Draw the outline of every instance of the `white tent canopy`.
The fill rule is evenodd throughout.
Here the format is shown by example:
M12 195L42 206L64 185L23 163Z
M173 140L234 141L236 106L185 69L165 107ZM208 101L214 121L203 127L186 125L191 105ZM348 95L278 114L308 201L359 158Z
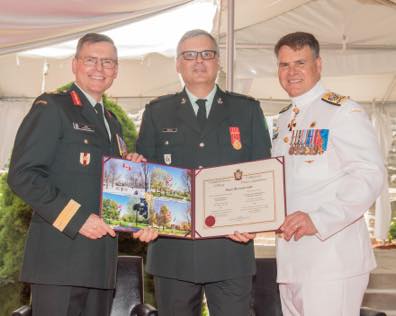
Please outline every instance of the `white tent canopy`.
M361 102L383 102L396 100L396 5L390 0L277 0L235 0L235 90L263 99L278 100L288 99L276 80L276 61L273 55L273 46L282 35L298 30L312 32L320 40L324 65L324 81L336 92L347 95ZM227 1L213 0L179 1L164 0L152 1L116 1L96 0L94 8L88 8L85 2L78 0L65 4L49 0L36 1L33 6L29 0L18 1L18 6L12 1L1 2L0 43L0 63L3 74L0 84L0 96L11 97L25 96L34 97L40 93L45 79L45 90L52 90L72 78L69 68L71 58L29 57L6 53L79 36L87 31L106 28L136 19L142 20L143 16L152 15L154 11L164 12L165 8L187 3L184 7L201 2L211 2L220 6L212 27L213 32L219 39L224 67ZM110 90L110 94L117 97L153 96L172 92L181 86L174 69L173 50L160 49L149 41L136 44L135 40L145 31L137 28L134 32L129 32L126 38L116 39L122 57L120 78ZM152 21L158 30L168 29L171 25L181 29L183 14L171 22ZM270 104L268 111L272 113L277 111L279 105ZM144 77L136 76L136 71L144 73ZM172 39L171 48L178 36ZM136 51L137 46L141 48L141 53ZM151 34L147 34L147 38L152 38ZM45 68L46 76L42 76Z
M235 0L235 41L234 90L260 98L264 111L268 114L274 114L287 103L288 97L278 84L273 47L279 38L289 32L304 31L313 33L321 44L321 55L323 59L323 82L334 91L346 95L364 104L369 111L387 126L396 126L391 121L393 116L396 123L396 0ZM74 39L89 31L104 31L133 22L138 23L156 14L173 12L190 8L194 5L211 3L219 8L213 18L214 12L205 14L195 11L199 21L209 17L213 24L209 27L205 24L191 24L190 28L198 27L211 29L220 42L223 69L219 77L219 84L224 87L225 77L225 57L227 0L133 0L97 0L89 2L81 0L62 2L58 0L1 0L0 5L0 65L2 72L0 80L0 124L5 130L0 137L0 169L8 158L13 136L20 121L20 115L28 109L31 99L45 90L50 91L74 79L70 70L71 56L59 58L26 56L17 52ZM126 36L114 37L121 55L119 77L109 91L126 109L135 112L143 107L146 101L159 95L180 90L181 84L174 67L174 46L186 22L184 11L179 11L171 21L164 19L150 20L151 27L132 27ZM164 47L151 41L157 29L175 35L172 40L164 40L171 46ZM378 127L386 154L392 145L392 135L388 128ZM390 165L396 165L396 148L389 153ZM142 42L137 40L143 32L150 41ZM68 44L60 44L60 48L67 48ZM7 117L16 119L10 122ZM18 105L18 113L14 108Z

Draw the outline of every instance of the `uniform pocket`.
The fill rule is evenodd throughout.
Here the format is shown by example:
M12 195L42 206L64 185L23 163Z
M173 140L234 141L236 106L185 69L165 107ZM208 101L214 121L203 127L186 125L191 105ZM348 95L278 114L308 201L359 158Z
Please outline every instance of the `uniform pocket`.
M295 175L300 178L309 179L316 179L327 178L329 170L328 165L328 159L326 154L321 155L297 155L294 157L295 161Z

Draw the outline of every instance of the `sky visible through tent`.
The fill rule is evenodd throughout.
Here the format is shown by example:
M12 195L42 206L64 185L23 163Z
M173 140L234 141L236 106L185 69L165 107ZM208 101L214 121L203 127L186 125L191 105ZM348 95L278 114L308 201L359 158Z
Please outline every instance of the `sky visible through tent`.
M213 0L200 0L152 17L110 30L102 33L111 37L114 41L118 49L119 58L138 58L148 53L155 52L163 54L167 56L174 56L177 43L181 36L188 30L199 28L210 32L213 27L213 22L217 7ZM73 55L77 44L77 39L37 49L30 50L19 53L20 56L59 58L65 58Z

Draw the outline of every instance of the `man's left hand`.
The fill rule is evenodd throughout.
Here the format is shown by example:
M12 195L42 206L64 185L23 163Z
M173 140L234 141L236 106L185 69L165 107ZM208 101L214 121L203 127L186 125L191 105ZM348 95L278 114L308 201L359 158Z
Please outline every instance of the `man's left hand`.
M286 216L284 223L281 225L280 229L283 233L283 237L288 241L294 236L294 240L297 241L304 236L308 236L316 234L318 232L316 228L309 215L301 210Z
M145 157L137 153L128 153L125 158L125 159L130 160L130 161L139 163L140 162L145 162L147 161Z
M255 238L256 236L256 234L254 233L240 233L237 231L235 231L234 234L228 235L227 237L234 241L242 243L246 243Z

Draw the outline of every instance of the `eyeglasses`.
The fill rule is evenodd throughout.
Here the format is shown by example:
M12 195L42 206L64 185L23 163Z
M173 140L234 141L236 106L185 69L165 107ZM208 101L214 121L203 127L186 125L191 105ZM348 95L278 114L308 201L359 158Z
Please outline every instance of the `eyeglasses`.
M185 59L183 60L196 60L198 57L199 54L203 60L209 60L214 59L217 53L215 50L205 50L203 51L185 51L180 53L179 56L181 56Z
M85 56L87 57L82 57L78 58L81 59L84 65L88 67L95 67L97 64L99 59L101 66L105 69L114 69L117 64L118 64L117 60L116 60L109 58L101 58L89 56Z

